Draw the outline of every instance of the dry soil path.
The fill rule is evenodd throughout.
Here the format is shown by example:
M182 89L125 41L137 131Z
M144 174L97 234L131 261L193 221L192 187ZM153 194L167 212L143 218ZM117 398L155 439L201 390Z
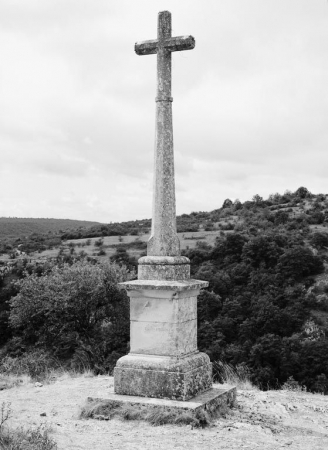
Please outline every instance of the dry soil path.
M100 376L91 378L83 377L75 378L63 377L41 387L30 384L0 391L0 402L10 402L13 413L10 426L36 427L41 424L49 424L52 429L51 435L58 444L58 450L89 450L140 449L145 450L161 449L165 450L178 449L257 449L266 450L281 449L328 450L328 396L280 391L238 391L238 406L228 416L217 421L212 427L205 429L193 429L189 426L174 426L170 425L155 427L143 422L127 422L116 419L111 421L83 420L78 419L79 410L88 396L100 397L113 390L113 378Z

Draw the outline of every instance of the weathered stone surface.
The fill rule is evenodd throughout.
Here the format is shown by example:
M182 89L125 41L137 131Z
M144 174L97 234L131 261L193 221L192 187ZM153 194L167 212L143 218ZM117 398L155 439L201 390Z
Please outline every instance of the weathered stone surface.
M147 370L156 370L173 372L178 371L183 371L187 372L189 371L210 363L209 357L204 353L196 351L195 353L180 358L167 356L140 355L136 354L128 354L119 359L116 366L122 368L139 368Z
M188 258L181 256L170 257L168 256L148 256L138 259L138 280L186 280L190 279L190 262Z
M195 46L195 39L191 36L180 36L178 37L172 37L164 40L164 44L165 48L171 52L185 50L192 50ZM154 40L148 40L135 43L135 52L139 55L143 55L156 54L158 50L159 43L158 38Z
M197 350L197 321L194 319L182 323L154 322L131 321L130 328L131 344L130 342L131 352L134 353L156 355L181 356Z
M156 114L155 148L154 167L153 198L152 230L147 249L148 256L180 256L180 245L176 229L175 189L174 178L173 138L172 115L171 79L171 52L176 51L189 50L194 48L196 42L192 36L171 37L171 14L167 11L159 12L158 21L157 40L145 41L135 44L135 50L138 55L144 55L157 53L157 81ZM187 276L185 269L181 269L178 276L178 268L173 269L169 275L169 269L158 268L158 276L165 276L161 279L176 279L181 275L183 280ZM148 272L141 267L140 279L151 276L153 280L156 272L149 267Z
M181 296L173 298L168 302L166 297L155 296L157 294L150 290L151 296L140 296L139 292L130 291L131 304L130 309L130 321L157 322L167 322L174 323L183 322L197 318L197 296L190 296L190 292L182 292ZM165 294L168 291L164 291Z
M142 291L149 290L166 291L170 291L172 296L176 295L180 291L192 290L194 291L199 290L208 286L209 282L198 280L191 279L187 280L179 280L175 281L171 280L166 281L158 280L136 280L120 283L120 286L128 291L135 290Z
M220 409L221 406L224 412L227 406L232 407L236 405L236 387L226 387L221 389L213 388L190 399L185 401L177 400L172 400L157 398L122 395L111 393L107 394L106 398L96 398L88 397L87 402L98 406L102 412L103 410L103 406L109 405L111 410L114 408L125 406L135 407L136 409L140 407L146 407L152 410L165 410L169 412L173 411L182 413L188 411L195 415L201 411L206 411L211 414Z
M130 308L130 343L131 353L136 353L153 355L182 356L197 350L197 296L199 289L173 292L172 290L159 290L127 291L131 299Z
M163 358L129 354L119 360L114 370L114 379L115 393L126 395L141 396L182 400L187 400L193 397L199 393L210 389L212 385L212 367L207 354L197 352L184 358Z
M201 289L208 286L208 282L190 279L190 261L185 257L180 256L180 245L176 228L172 116L171 77L171 52L193 48L195 43L191 36L171 38L171 14L166 11L159 14L158 23L158 40L137 43L134 50L141 55L157 53L157 75L156 126L152 232L148 243L147 256L139 259L138 280L119 283L127 292L130 298L130 354L119 359L114 370L114 386L116 394L132 396L173 399L186 401L202 392L208 391L212 385L212 366L207 355L197 351L197 296Z

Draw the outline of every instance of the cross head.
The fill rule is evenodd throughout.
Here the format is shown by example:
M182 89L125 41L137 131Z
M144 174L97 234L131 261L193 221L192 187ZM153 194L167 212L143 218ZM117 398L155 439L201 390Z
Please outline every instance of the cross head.
M195 47L195 39L191 36L185 36L171 37L171 13L168 11L163 11L158 14L158 20L157 39L138 42L135 45L135 52L139 55L157 54L157 94L156 101L172 101L171 92L171 53L177 51L190 50Z

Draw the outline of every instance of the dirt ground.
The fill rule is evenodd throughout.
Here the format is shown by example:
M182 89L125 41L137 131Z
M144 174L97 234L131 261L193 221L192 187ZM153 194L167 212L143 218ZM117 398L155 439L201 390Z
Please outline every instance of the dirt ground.
M48 384L37 386L33 383L27 383L17 387L0 391L0 405L4 402L10 402L13 415L9 426L37 427L41 424L48 424L52 429L51 436L58 444L59 450L87 450L140 449L144 450L163 449L167 450L176 449L258 449L265 450L281 449L328 450L328 397L316 394L275 391L237 390L238 405L227 417L218 419L211 427L204 429L193 429L189 426L170 425L154 427L144 422L124 421L117 419L110 421L82 420L78 418L80 409L88 396L106 397L106 392L113 392L113 378L107 376L70 378L66 375Z

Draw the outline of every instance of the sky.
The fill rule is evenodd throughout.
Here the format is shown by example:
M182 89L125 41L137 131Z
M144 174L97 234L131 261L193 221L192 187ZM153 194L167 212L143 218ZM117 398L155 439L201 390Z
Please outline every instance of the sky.
M193 35L196 41L195 50L172 53L172 74L173 118L177 214L219 209L225 199L250 200L256 193L266 198L272 193L306 187L313 193L328 193L328 0L15 0L0 0L0 217L41 217L92 220L104 223L151 218L154 139L155 130L156 55L138 56L134 53L134 42L156 38L158 11L169 10L172 14L172 36Z

